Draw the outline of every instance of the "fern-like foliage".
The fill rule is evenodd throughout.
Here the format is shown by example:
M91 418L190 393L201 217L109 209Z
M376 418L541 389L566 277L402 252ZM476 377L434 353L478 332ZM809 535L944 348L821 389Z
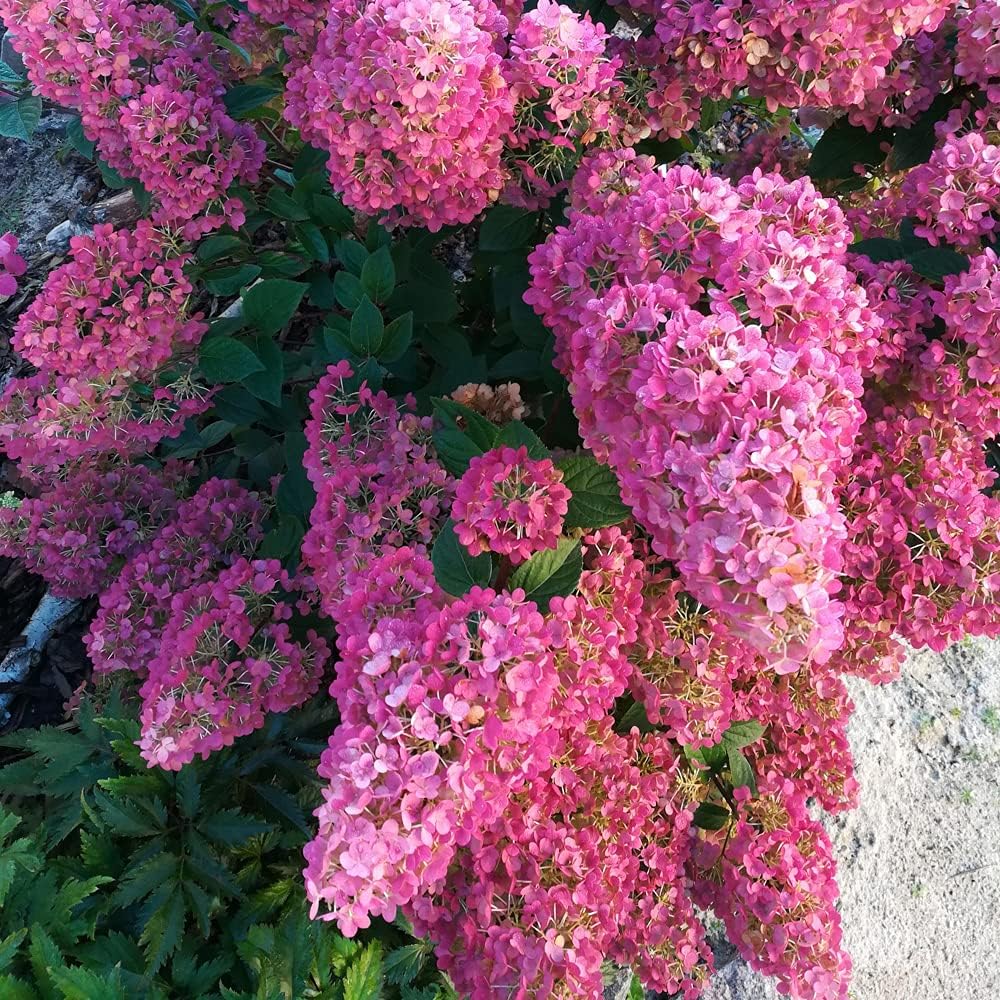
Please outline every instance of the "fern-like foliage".
M9 1000L455 1000L455 993L434 967L428 944L414 939L404 924L375 926L362 938L347 941L328 923L308 920L301 875L309 814L321 799L314 764L335 721L323 699L287 715L272 715L263 729L228 749L173 773L147 768L136 747L139 732L131 698L114 688L99 707L85 698L74 725L16 734L0 741L8 759L0 771L0 783L23 818L0 807L0 999Z

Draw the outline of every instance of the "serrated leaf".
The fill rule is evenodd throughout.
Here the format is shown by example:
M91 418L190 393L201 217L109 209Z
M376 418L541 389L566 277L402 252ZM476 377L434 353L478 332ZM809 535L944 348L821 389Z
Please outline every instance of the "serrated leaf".
M590 456L579 455L561 459L556 464L563 473L563 483L572 493L564 523L567 529L594 529L620 523L630 515L629 509L621 500L619 483L613 471Z
M507 590L524 589L527 600L534 601L542 612L548 612L550 598L572 594L578 585L583 568L581 545L578 540L561 538L555 549L537 552L526 562L518 566L511 575Z
M176 799L181 815L188 819L194 819L197 815L201 799L201 786L196 767L183 767L176 775L174 784Z
M432 550L432 561L437 583L445 592L457 597L464 596L473 586L488 587L493 575L493 558L489 552L472 556L456 535L454 521L449 518L442 526Z
M366 946L351 963L344 978L344 1000L380 1000L385 979L382 965L381 948L377 942L372 942Z
M365 293L376 303L382 304L386 302L395 287L396 277L394 264L388 246L382 246L368 257L363 264L360 275L360 280Z
M140 936L140 944L144 946L147 962L148 971L152 973L159 969L166 960L179 946L184 925L185 907L182 894L176 887L163 906L151 916Z
M278 278L260 281L246 292L243 298L243 311L247 322L264 334L274 334L284 328L293 317L308 287L306 283Z
M105 974L99 975L81 967L73 967L54 971L52 977L55 984L62 992L64 1000L128 1000L128 996L122 984L119 970L111 970Z
M122 876L113 897L117 908L124 908L145 898L169 881L176 881L179 873L179 860L173 853L163 852L139 864L132 864Z
M196 828L209 840L228 846L234 846L242 843L250 838L267 832L272 829L271 825L253 817L245 815L237 809L223 809L199 821Z
M426 961L429 951L428 945L422 941L397 948L387 954L384 961L384 969L386 977L389 983L401 986L409 985L420 973Z
M12 961L18 950L20 945L27 936L28 932L27 928L21 928L14 931L2 940L0 940L0 972L5 971Z
M0 135L24 141L30 140L40 120L42 109L42 100L33 94L5 104L0 104Z
M223 384L242 381L248 376L264 370L264 365L249 347L230 337L217 336L204 339L199 349L199 369L210 383Z

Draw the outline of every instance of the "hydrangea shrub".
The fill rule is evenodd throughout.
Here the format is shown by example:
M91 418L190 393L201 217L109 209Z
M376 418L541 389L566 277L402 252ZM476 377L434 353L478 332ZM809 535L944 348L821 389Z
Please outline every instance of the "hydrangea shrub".
M432 942L439 967L468 998L600 998L605 962L631 966L645 986L695 1000L713 970L704 917L712 911L746 959L797 1000L847 1000L852 962L842 947L835 862L818 813L851 809L859 794L846 729L852 708L844 677L890 682L909 646L939 649L967 635L1000 635L1000 501L994 498L1000 429L1000 7L994 2L649 3L523 4L517 0L313 0L159 4L130 0L0 0L26 79L12 73L0 131L27 134L45 99L75 114L68 140L144 210L136 226L81 235L13 324L11 343L31 369L7 381L0 396L0 444L20 476L0 507L0 551L20 557L60 596L98 598L86 643L95 670L133 676L141 705L137 752L151 769L183 771L324 691L340 716L317 768L325 787L305 852L304 891L313 915L353 937L401 920ZM728 108L752 115L759 129L721 163L705 161L706 136ZM0 238L0 298L11 296L25 265L10 234Z

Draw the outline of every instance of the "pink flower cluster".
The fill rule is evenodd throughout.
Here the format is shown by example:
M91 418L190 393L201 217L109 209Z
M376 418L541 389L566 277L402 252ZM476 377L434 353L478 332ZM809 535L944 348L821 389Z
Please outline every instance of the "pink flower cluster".
M585 533L580 541L583 572L573 594L553 598L544 617L521 591L474 589L459 599L448 598L436 584L427 545L445 525L452 484L440 471L435 502L416 532L401 532L375 496L404 493L408 464L422 483L437 460L422 425L340 365L331 368L312 396L306 464L318 495L304 552L325 611L338 625L339 660L332 689L343 719L323 756L320 772L327 781L316 839L306 848L306 887L315 914L333 918L347 935L401 912L435 942L439 964L472 1000L507 995L598 998L602 993L601 965L606 959L635 966L648 986L696 998L712 964L697 911L722 864L729 880L711 904L737 912L760 878L759 859L749 838L697 831L691 823L697 806L714 794L706 774L680 750L714 746L732 725L759 717L774 721L766 743L751 739L746 751L759 773L788 773L797 805L773 826L774 836L804 847L793 868L776 859L768 885L777 919L755 909L737 929L747 948L762 925L778 943L753 960L779 975L793 996L844 1000L849 962L840 949L832 866L823 832L800 808L807 794L838 810L851 803L856 789L843 724L851 708L840 684L825 668L779 677L713 612L693 600L669 567L625 526ZM523 449L499 448L474 460L455 488L449 512L461 531L484 487L531 471L548 503L562 486L547 460L531 460ZM645 736L613 731L613 711L630 689L662 728ZM526 558L551 543L545 533L523 537ZM367 500L372 509L347 511L337 503L343 496ZM816 844L817 867L809 869L804 844ZM506 516L497 502L487 518L492 528Z
M227 195L231 184L256 180L264 157L264 145L251 126L237 123L227 114L222 99L227 82L219 70L227 65L229 54L208 35L179 24L170 8L156 4L139 5L127 0L0 0L0 16L7 23L33 86L40 95L80 112L86 136L96 142L103 157L125 176L137 178L154 198L153 220L158 224L182 227L190 238L229 222L242 224L242 204Z
M181 252L151 224L141 220L133 231L113 229L109 224L96 227L93 235L72 237L69 262L51 271L43 289L23 313L16 324L12 343L24 359L40 369L66 377L89 381L123 375L132 377L156 371L179 349L194 347L208 328L199 315L191 313L190 303L194 289L183 270L193 255Z
M172 597L170 615L141 691L142 702L140 751L149 764L176 771L199 755L204 757L262 726L266 712L284 712L306 701L317 690L328 655L328 645L311 629L297 636L290 626L294 605L291 580L278 561L239 559L209 582L198 584Z
M929 161L910 170L902 184L902 193L920 223L915 229L916 233L936 245L942 242L975 249L983 238L990 238L997 227L1000 210L1000 146L980 131L972 131L962 135L951 135L935 149Z
M701 94L730 96L741 87L766 100L768 107L848 107L865 103L867 94L881 85L904 38L932 31L941 23L951 4L932 0L906 0L874 7L860 0L825 0L805 6L785 3L724 0L720 3L699 0L682 4L665 4L653 9L656 38L675 63L677 77L689 81Z
M504 200L531 209L547 204L550 198L566 189L584 148L612 129L614 106L622 85L616 81L617 63L606 55L607 33L603 27L552 0L541 0L533 10L521 17L510 41L510 52L502 70L514 102L514 127L506 142L506 159L512 173L504 190Z
M568 378L584 442L619 474L625 500L651 533L656 551L675 562L688 592L725 615L737 632L768 652L775 670L789 671L810 660L824 661L842 642L841 607L836 598L844 526L834 490L837 471L850 456L861 420L861 368L875 355L881 334L876 319L843 263L850 236L839 210L804 180L790 183L759 171L736 186L685 166L655 174L634 161L634 188L594 216L572 207L568 225L557 230L530 258L533 282L526 296L556 335L557 362Z
M7 232L0 236L0 301L13 296L17 288L17 278L22 276L26 270L26 262L17 252L19 243L18 239L14 234Z
M173 596L209 581L238 558L247 557L264 536L261 527L266 512L261 498L228 481L209 479L189 498L180 502L170 518L165 519L142 547L135 551L100 597L98 610L87 636L88 651L96 672L126 669L144 677L161 644L161 637L169 620Z
M129 555L146 542L155 526L175 509L188 469L182 466L153 471L140 464L106 470L80 469L37 496L24 499L16 508L0 508L0 554L23 559L28 568L45 579L52 593L59 597L88 597L104 589Z
M464 0L375 0L361 8L344 0L334 0L312 54L296 68L288 80L286 115L310 143L328 151L331 181L348 206L436 230L444 225L470 222L498 196L504 182L500 161L503 137L510 131L512 100L504 84L492 34L507 22L491 3L472 4Z
M531 460L525 445L519 448L501 447L474 458L456 488L452 512L457 536L473 556L489 551L507 556L513 565L522 562L536 551L555 548L561 533L570 493L562 483L562 474L549 459Z

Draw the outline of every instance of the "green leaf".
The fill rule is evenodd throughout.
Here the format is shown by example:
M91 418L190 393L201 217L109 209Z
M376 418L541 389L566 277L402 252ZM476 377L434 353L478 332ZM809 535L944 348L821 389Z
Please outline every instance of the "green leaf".
M361 357L376 356L382 343L385 328L383 318L380 311L366 295L354 311L350 325L350 342L353 350Z
M344 308L352 311L357 308L366 296L359 278L347 271L342 270L336 273L333 280L335 300Z
M290 321L297 310L303 296L308 288L308 284L278 278L261 281L245 293L243 300L244 315L249 323L262 333L273 334L284 328Z
M343 995L344 1000L380 1000L385 977L382 966L381 947L377 942L370 942L351 964L344 978Z
M413 315L411 311L389 322L385 329L381 344L376 354L379 361L385 363L391 363L400 359L409 347L412 341L413 331Z
M906 170L929 160L936 145L935 125L948 115L954 103L954 93L938 95L927 110L922 113L911 126L897 128L889 162L891 170Z
M726 808L709 802L702 802L697 808L694 814L693 823L696 827L707 830L719 830L725 828L731 820L731 812Z
M254 264L241 264L217 268L207 272L201 277L207 289L216 295L223 296L234 295L257 278L261 273L261 268Z
M851 245L848 249L852 252L863 254L875 263L905 260L906 256L906 249L902 241L881 237L875 237L859 241Z
M245 243L240 237L229 234L216 234L205 239L198 245L196 253L198 259L206 263L210 263L245 247Z
M286 219L291 222L305 222L309 217L309 211L297 202L291 195L277 187L272 187L263 203L267 210L281 219Z
M231 385L224 388L213 397L213 408L219 417L236 425L245 425L250 424L262 418L266 415L264 408L242 385Z
M621 500L619 484L613 471L590 456L575 455L562 459L556 463L563 473L563 483L572 493L565 521L565 529L593 529L620 523L630 515L629 509Z
M645 734L655 731L655 727L649 720L644 704L639 701L634 701L624 714L615 724L615 731L626 735L633 728L637 728L641 733Z
M295 233L308 257L322 264L328 264L330 260L329 246L320 228L312 222L305 222L295 226Z
M251 56L247 50L237 44L221 33L212 31L210 33L214 42L242 60L247 66L251 66L253 61Z
M754 795L757 791L756 781L752 766L744 754L739 749L729 748L727 755L731 784L735 787L749 787Z
M353 224L353 214L336 198L326 195L314 195L311 200L311 216L325 227L337 232L347 232Z
M417 942L412 944L396 948L387 955L384 962L385 975L389 983L401 986L409 985L420 973L427 959L429 952L429 945L424 942Z
M856 177L855 166L861 164L867 167L876 167L885 160L886 152L880 147L892 138L893 134L891 130L880 128L870 132L859 126L852 125L846 116L837 121L825 131L812 151L807 170L809 176L815 180L849 179Z
M253 351L261 363L262 370L252 373L240 380L254 396L277 407L281 405L282 384L284 379L284 353L276 342L269 336L261 335L254 340Z
M0 971L4 971L10 965L18 950L21 943L27 936L28 932L27 928L21 928L14 931L2 940L0 940Z
M765 729L761 724L753 720L732 723L722 738L721 743L727 750L731 749L740 750L756 742L763 736Z
M382 246L368 257L361 269L360 279L363 289L374 302L381 304L386 302L394 289L396 280L395 268L388 246Z
M255 836L265 833L272 829L271 825L244 814L237 809L222 809L197 823L197 828L208 840L228 846L236 846Z
M360 279L364 266L369 257L369 252L360 242L351 238L344 238L337 241L334 248L336 257L344 266L348 272Z
M193 767L184 767L176 774L175 783L175 796L181 815L187 819L192 819L196 817L201 799L201 787L198 775L197 769Z
M66 134L68 142L76 152L89 161L93 161L95 148L95 143L87 138L83 130L82 121L79 117L74 117L67 127ZM0 67L7 65L0 62Z
M535 602L543 613L547 612L550 598L568 595L576 590L583 568L581 546L578 540L561 538L555 549L537 552L526 562L517 567L511 575L507 590L524 589L527 599Z
M468 407L447 398L434 398L432 401L434 414L445 426L457 429L468 435L482 453L494 447L499 432L497 427L485 417Z
M199 368L209 382L220 384L243 381L249 375L264 370L264 365L251 349L231 337L215 336L204 340L199 349Z
M534 244L537 227L537 215L514 207L501 205L493 208L486 215L480 231L479 249L486 252L503 253L526 248Z
M459 597L463 596L474 586L485 587L489 586L493 573L493 559L490 553L482 553L473 557L460 541L455 531L454 522L449 518L442 526L432 550L432 560L436 581L446 593Z
M280 512L297 517L304 523L308 522L316 497L315 491L300 462L289 468L282 478L276 493L277 508Z
M229 114L234 118L239 118L243 115L266 104L274 98L281 91L275 86L261 84L242 84L231 87L223 97L224 104Z
M550 454L549 450L537 435L521 421L512 421L502 427L496 437L493 447L511 447L517 449L521 447L526 447L529 458L539 460L547 458Z
M15 85L24 83L24 77L19 74L9 65L6 62L0 61L0 83L5 84L11 84Z
M128 1000L128 996L121 982L120 970L116 969L104 974L98 974L81 967L74 967L54 971L52 977L55 984L62 992L64 1000Z
M150 918L140 936L140 944L144 945L149 973L155 972L177 948L180 943L184 925L185 907L182 893L175 887L165 903Z
M941 282L945 277L961 273L969 269L969 257L946 247L927 247L906 253L906 259L917 273L931 281Z
M29 95L12 102L0 105L0 135L25 141L30 140L40 120L42 109L42 102L40 98L33 95Z

